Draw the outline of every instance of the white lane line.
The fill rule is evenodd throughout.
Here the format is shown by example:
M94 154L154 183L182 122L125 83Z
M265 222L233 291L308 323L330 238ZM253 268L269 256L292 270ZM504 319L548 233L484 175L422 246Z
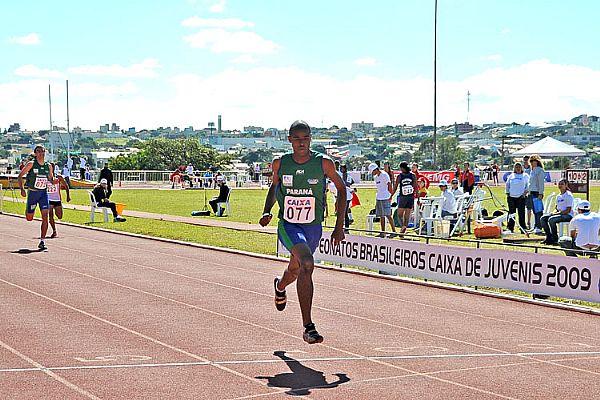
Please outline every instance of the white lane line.
M422 306L423 307L436 309L453 313L475 317L534 329L587 339L598 341L598 338L586 336L579 333L567 332L535 325L488 316L429 304L405 299L352 289L340 287L334 285L318 283L314 282L314 286L323 286L328 288L390 300L395 301ZM137 250L144 252L150 252L171 257L183 259L189 262L189 257L182 256L177 254L167 253L151 249L147 249L125 244L74 235L73 237L94 241L100 243L116 245ZM262 271L244 268L215 262L207 260L195 260L206 264L244 271L269 276L273 275ZM72 248L62 247L71 250L77 250Z
M326 357L300 358L294 359L294 362L308 363L317 362L369 361L374 360L406 360L429 359L449 359L472 358L498 358L532 356L600 356L600 352L531 352L527 353L477 353L455 354L417 355L381 356L349 357ZM256 360L230 360L199 362L146 363L134 364L92 365L51 367L35 368L14 368L0 369L0 372L26 372L48 370L56 371L67 370L90 370L124 368L145 368L199 366L220 365L259 364L268 364L285 363L285 360L277 359L258 359ZM585 359L581 358L568 359L573 360ZM541 360L534 363L543 363ZM564 360L552 360L558 362Z
M144 294L188 307L200 310L217 316L236 321L265 330L300 340L300 337L281 331L266 327L238 318L203 308L193 304L188 303L139 289L124 285L88 274L73 270L33 258L27 258L30 260L75 274L88 277L92 279L96 280ZM456 386L473 391L505 399L514 400L518 398L506 396L490 391L482 389L450 380L432 376L392 364L382 360L371 359L370 361L376 364L399 370L451 385ZM365 358L364 356L347 350L328 345L320 344L322 346L351 356ZM58 301L25 288L22 289L60 304ZM258 382L262 385L268 387L266 383L244 375L240 373L239 375ZM137 265L134 263L130 263L115 259L112 260L125 264ZM389 324L389 325L408 330L412 329ZM92 315L82 310L75 309L82 313ZM109 258L94 254L93 257ZM245 291L246 290L233 287L229 288ZM262 296L268 296L262 293L254 292ZM501 350L490 348L486 349L496 351ZM229 285L219 284L217 285L228 287ZM316 307L323 310L328 311L326 308ZM457 339L448 338L449 340L458 341ZM143 268L152 268L146 266L140 265ZM472 344L478 348L483 346ZM74 307L61 303L70 308ZM77 250L66 248L64 249L77 251ZM90 254L81 251L79 253ZM101 318L99 317L93 316L93 318ZM238 374L234 370L232 373ZM353 317L360 318L358 315ZM8 281L8 284L14 285ZM109 321L106 322L113 324Z
M60 383L83 396L87 397L87 398L96 400L100 400L99 398L82 388L72 383L66 379L49 370L39 363L18 351L1 340L0 341L0 346L5 349L9 351L13 354L32 365L36 368Z
M107 324L124 331L152 342L166 348L200 361L210 363L210 360L159 340L116 323L90 313L78 308L49 297L24 287L0 278L0 282L4 283L46 300L87 316L96 320ZM258 384L264 387L267 387L266 383L229 368L216 364L210 364L224 371L232 374L244 379ZM43 264L52 265L52 264L33 259L29 259ZM43 368L41 365L39 367Z

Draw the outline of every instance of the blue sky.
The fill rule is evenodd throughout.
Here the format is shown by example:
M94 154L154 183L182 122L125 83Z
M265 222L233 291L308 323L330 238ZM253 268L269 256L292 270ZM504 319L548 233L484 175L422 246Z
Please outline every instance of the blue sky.
M188 126L203 127L221 113L227 130L251 124L284 128L293 119L303 118L315 125L345 125L362 120L383 124L432 124L433 0L325 1L237 0L105 1L21 1L0 4L0 54L4 55L0 70L0 128L18 120L25 128L38 129L48 126L47 85L52 83L55 124L64 125L64 79L70 79L71 124L94 130L104 122L116 122L123 127ZM438 120L443 124L466 120L466 91L472 92L469 120L475 123L492 122L540 122L565 119L581 113L600 114L600 54L598 50L600 3L592 0L563 1L555 0L438 0Z

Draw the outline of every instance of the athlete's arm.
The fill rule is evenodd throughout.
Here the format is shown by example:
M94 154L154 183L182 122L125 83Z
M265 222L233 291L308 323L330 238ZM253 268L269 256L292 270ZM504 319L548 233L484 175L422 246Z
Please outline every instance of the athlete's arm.
M394 193L397 191L399 184L400 179L400 175L398 175L395 180L391 194L393 198Z
M29 172L33 165L33 161L29 161L24 167L21 171L18 176L18 183L21 193L21 197L26 197L26 193L24 189L23 182L23 176L24 176Z
M62 176L58 175L59 185L58 191L59 189L60 191L61 187L64 187L67 195L67 202L70 202L71 199L70 194L70 190L68 185L66 181Z
M263 214L258 223L263 227L268 225L272 219L271 210L274 205L276 201L275 191L280 181L278 174L278 172L280 165L280 159L274 159L272 163L272 182L268 192L265 200L265 204L263 210Z
M336 219L336 224L332 234L333 244L336 245L344 240L344 236L343 226L346 213L347 201L345 184L337 172L334 163L329 159L323 159L322 166L325 176L329 178L334 184L338 192L336 203L336 208L337 212Z

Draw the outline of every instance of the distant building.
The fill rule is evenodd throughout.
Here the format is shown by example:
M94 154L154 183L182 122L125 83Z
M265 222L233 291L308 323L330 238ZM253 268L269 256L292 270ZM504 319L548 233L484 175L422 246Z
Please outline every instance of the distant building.
M113 122L111 125L111 132L116 132L120 131L120 127L115 123Z
M463 123L455 123L454 126L454 133L457 134L462 134L472 132L474 129L473 125L467 122Z
M11 124L8 129L8 132L20 132L21 128L19 123L13 123L15 124Z
M368 133L373 129L374 125L373 123L367 123L363 121L360 122L351 124L351 131L362 131Z
M243 132L246 134L250 134L254 135L259 134L264 134L264 128L256 126L246 126L243 128Z
M109 129L109 124L104 124L99 127L99 131L102 133L108 133Z
M135 127L132 127L128 128L128 133L131 134L135 134L136 132L136 131Z
M590 127L593 132L600 133L600 121L594 121L590 123Z
M220 115L218 115L217 132L219 135L222 131L222 116Z

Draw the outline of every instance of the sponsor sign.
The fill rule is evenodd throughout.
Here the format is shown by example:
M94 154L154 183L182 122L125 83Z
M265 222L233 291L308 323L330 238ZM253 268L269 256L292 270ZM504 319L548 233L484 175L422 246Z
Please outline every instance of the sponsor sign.
M529 253L518 251L467 248L454 246L434 245L416 242L350 235L338 246L333 246L330 237L326 234L320 241L314 256L318 260L347 265L360 266L395 274L469 286L494 287L594 302L600 302L600 260L596 259ZM284 246L278 245L278 252L283 255Z
M431 183L438 183L443 179L449 182L455 177L455 171L446 170L444 171L419 171L420 174L425 176L429 181Z
M588 200L589 200L589 179L590 175L589 170L577 169L569 169L565 171L565 176L569 183L569 188L572 193L585 193Z

